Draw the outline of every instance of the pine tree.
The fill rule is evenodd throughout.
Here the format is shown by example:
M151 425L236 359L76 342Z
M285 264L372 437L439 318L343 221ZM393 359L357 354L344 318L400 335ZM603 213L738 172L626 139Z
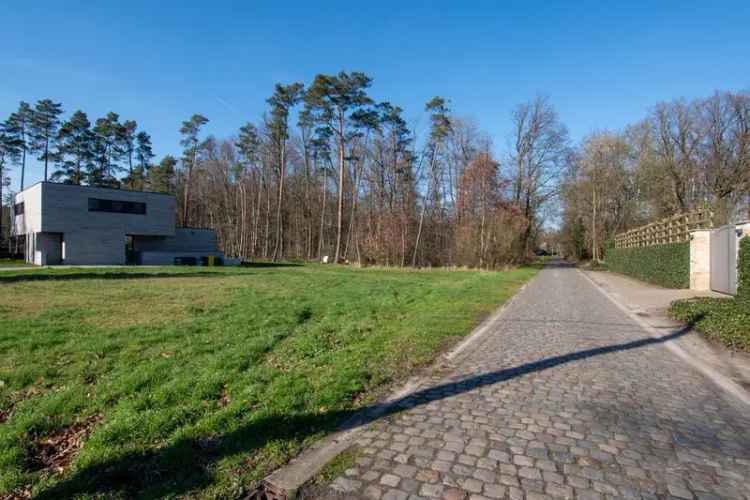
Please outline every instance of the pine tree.
M111 187L119 187L119 183L115 176L121 169L119 162L122 156L122 151L118 142L121 124L119 122L119 114L110 111L104 118L97 119L93 130L96 136L95 142L96 160L98 164L98 170L92 179L96 185Z
M274 93L267 101L271 108L270 130L274 148L277 158L278 172L278 191L276 221L276 241L273 254L273 260L278 260L283 256L284 230L284 184L286 173L286 143L288 139L288 121L290 109L300 101L304 87L302 83L295 83L288 85L276 84Z
M174 193L175 178L177 163L177 159L170 155L166 155L158 164L153 166L148 169L147 180L147 186L149 191L165 193Z
M9 185L9 178L7 174L10 164L17 162L21 154L21 143L14 135L7 132L6 124L0 124L0 240L3 238L3 232L4 212L2 208L3 202L3 188Z
M186 170L186 176L183 196L182 217L181 225L186 226L189 220L189 206L192 183L192 177L193 171L197 164L198 154L200 147L199 135L201 129L209 120L205 117L199 114L194 114L188 121L184 121L180 130L183 137L180 143L184 148L182 162Z
M74 113L71 118L62 125L58 134L56 158L59 168L52 176L52 180L78 185L82 184L90 175L95 168L94 159L94 142L95 138L86 114L79 110Z
M25 186L26 153L30 150L32 143L32 124L33 110L28 103L21 101L18 110L11 114L5 125L6 133L15 139L20 146L21 150L19 161L21 170L20 173L20 189L23 190Z
M44 99L38 101L31 116L31 135L33 139L32 146L32 151L40 153L39 160L44 162L44 180L48 181L48 165L50 160L54 160L53 150L57 136L60 123L60 116L63 112L61 103L55 103L49 99Z
M130 171L123 182L128 189L141 190L145 189L146 177L151 167L151 161L154 156L152 149L150 136L143 131L136 134L132 153L128 154L135 157L135 166L131 160L129 160Z
M331 136L335 137L338 151L338 190L337 213L337 232L335 252L335 262L339 262L342 239L343 219L343 200L346 147L351 138L347 127L352 114L362 107L373 103L366 93L373 79L361 72L346 73L342 71L335 75L317 75L304 97L306 106L318 124L323 128L327 128Z
M131 177L133 173L133 161L136 148L136 135L137 123L132 120L126 120L116 129L117 143L117 150L128 163L128 173Z

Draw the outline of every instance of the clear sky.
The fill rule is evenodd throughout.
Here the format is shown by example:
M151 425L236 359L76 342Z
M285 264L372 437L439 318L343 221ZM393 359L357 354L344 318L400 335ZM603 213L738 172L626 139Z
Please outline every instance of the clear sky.
M540 93L549 96L576 140L597 129L616 129L640 119L655 102L680 97L702 97L718 89L750 89L750 1L618 2L596 1L520 2L488 1L414 2L234 1L28 1L4 0L0 5L0 119L5 119L21 100L32 102L47 97L62 102L67 113L82 108L92 121L112 109L124 119L134 119L153 136L156 155L179 154L179 123L197 111L212 120L205 130L222 138L233 134L245 121L258 121L274 82L311 81L316 73L361 70L373 77L372 97L402 106L412 124L424 129L423 103L435 94L449 98L456 114L473 117L493 138L498 154L506 147L510 113L513 106ZM41 179L39 166L31 165L28 178L31 182ZM19 186L17 173L11 187Z

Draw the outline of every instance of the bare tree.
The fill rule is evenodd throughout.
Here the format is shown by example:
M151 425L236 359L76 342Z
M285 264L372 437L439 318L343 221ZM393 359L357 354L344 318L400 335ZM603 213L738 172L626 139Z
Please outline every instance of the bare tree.
M527 228L519 238L517 257L522 260L529 253L540 208L558 194L558 183L570 151L567 127L563 125L548 98L540 96L529 102L520 105L512 112L513 143L509 161L512 190L512 200L519 208L527 221Z

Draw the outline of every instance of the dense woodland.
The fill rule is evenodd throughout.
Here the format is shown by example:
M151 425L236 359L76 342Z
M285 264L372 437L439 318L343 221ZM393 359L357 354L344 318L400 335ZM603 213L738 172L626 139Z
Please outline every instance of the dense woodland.
M707 99L660 104L641 122L621 132L597 132L574 146L552 105L544 96L519 105L509 115L512 133L507 150L497 153L490 138L471 120L454 113L447 98L435 97L425 104L424 112L430 126L419 138L396 104L375 101L368 92L373 79L361 72L342 73L316 76L311 83L276 84L267 100L268 112L241 127L233 137L217 138L203 133L209 119L197 113L181 124L182 154L155 160L149 135L132 120L122 121L114 111L92 122L82 110L65 117L61 104L45 99L32 106L24 102L0 127L0 176L5 187L11 170L23 183L28 158L43 162L45 179L58 182L175 193L178 201L178 225L215 228L226 255L246 259L319 259L399 266L463 266L492 268L524 261L541 242L553 242L571 256L600 258L608 241L616 233L655 218L707 205L727 220L746 202L750 185L750 93L718 93ZM3 221L6 249L9 245L7 209ZM561 221L560 232L543 231Z

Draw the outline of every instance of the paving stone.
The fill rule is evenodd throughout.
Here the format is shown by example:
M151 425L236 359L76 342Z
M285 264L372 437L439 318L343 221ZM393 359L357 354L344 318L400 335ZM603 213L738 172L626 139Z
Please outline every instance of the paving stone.
M677 485L669 484L667 488L670 494L675 497L685 499L693 499L694 495L687 488Z
M353 492L359 489L363 485L360 481L344 478L346 477L339 477L333 482L331 487L336 490L344 493L348 493Z
M500 482L505 485L510 486L519 486L519 481L517 477L513 476L503 475L501 474L499 478Z
M482 492L483 482L473 478L468 478L460 481L461 487L469 492L478 493Z
M420 490L420 495L428 497L437 498L441 498L444 489L443 485L437 484L423 484Z
M446 488L443 492L443 498L446 500L465 500L467 497L467 492L460 489L454 488Z
M546 485L545 493L553 497L558 498L570 499L573 498L573 488L559 484L550 483Z
M521 467L518 472L518 475L523 478L532 479L537 480L542 479L542 475L539 469L528 467Z
M384 474L380 479L380 484L392 487L396 487L401 482L401 478L393 474Z
M576 269L551 268L543 270L505 310L502 317L467 349L441 365L413 393L397 403L399 413L372 422L358 436L359 453L354 465L333 481L330 487L348 498L391 498L417 500L464 494L462 498L519 500L550 497L601 500L605 498L681 499L750 498L750 412L662 346L589 283Z
M592 490L588 490L584 489L585 490L576 490L576 499L583 500L602 500L602 495L598 492Z
M410 478L414 477L417 471L417 468L413 466L405 464L398 464L394 469L394 473L399 476L403 478Z
M391 489L383 495L382 500L408 500L408 493L395 489Z
M426 482L433 483L438 481L440 476L438 472L431 470L421 470L416 473L415 480L422 482Z
M483 492L485 496L490 498L497 499L504 498L507 490L505 486L497 484L484 484L483 488Z
M373 500L380 500L383 494L382 489L374 485L370 485L365 488L364 492L364 496L368 499Z

